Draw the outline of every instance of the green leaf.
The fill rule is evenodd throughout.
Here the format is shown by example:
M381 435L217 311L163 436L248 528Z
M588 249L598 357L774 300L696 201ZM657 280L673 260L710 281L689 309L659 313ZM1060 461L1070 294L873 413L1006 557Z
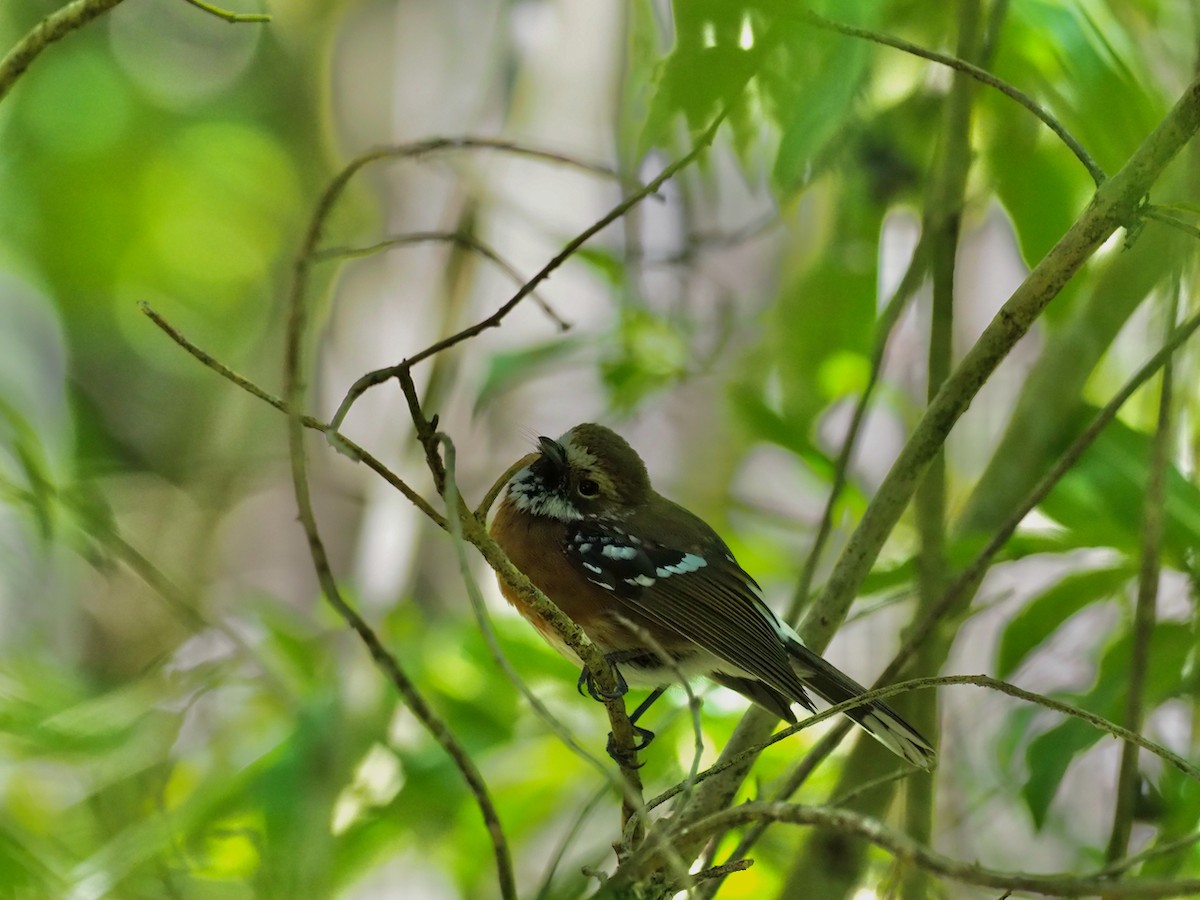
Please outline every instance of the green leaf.
M657 81L639 142L639 156L653 147L667 145L671 122L681 114L693 130L701 129L723 101L732 97L753 73L759 54L741 45L742 30L749 14L747 8L738 3L684 0L673 4L675 44L659 68Z
M1090 604L1110 596L1128 582L1134 571L1128 564L1068 575L1044 592L1030 600L1021 612L1012 619L1002 633L998 648L996 666L998 677L1009 678L1030 653L1046 640L1069 618Z
M792 101L789 116L785 122L773 173L773 180L780 190L788 193L808 183L807 174L816 156L843 127L869 72L870 45L863 41L846 39L821 42L826 54L823 65L814 78L803 84L800 95Z
M1155 848L1196 832L1200 822L1200 783L1173 767L1165 766L1158 781L1157 788L1164 802L1165 815L1158 823L1158 832L1148 849ZM1140 872L1142 876L1164 878L1178 877L1184 865L1191 861L1191 870L1195 870L1198 854L1195 844L1173 853L1158 856L1146 863Z

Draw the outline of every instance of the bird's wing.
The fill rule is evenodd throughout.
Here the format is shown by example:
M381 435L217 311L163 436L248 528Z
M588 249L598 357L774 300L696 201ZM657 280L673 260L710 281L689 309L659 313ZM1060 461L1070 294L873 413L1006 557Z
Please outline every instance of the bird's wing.
M683 547L630 533L618 522L603 520L581 520L568 527L564 545L567 556L587 580L611 592L617 604L689 640L733 665L732 674L746 673L763 680L797 702L813 708L802 683L790 664L779 619L764 601L758 584L739 566L726 546L707 526Z

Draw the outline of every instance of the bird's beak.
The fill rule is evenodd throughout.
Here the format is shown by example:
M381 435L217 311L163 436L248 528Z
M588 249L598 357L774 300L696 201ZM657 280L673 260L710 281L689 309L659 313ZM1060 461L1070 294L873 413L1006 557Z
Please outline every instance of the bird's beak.
M565 472L567 465L567 456L565 450L561 444L548 437L542 436L538 438L539 447L543 457L549 461L559 472Z

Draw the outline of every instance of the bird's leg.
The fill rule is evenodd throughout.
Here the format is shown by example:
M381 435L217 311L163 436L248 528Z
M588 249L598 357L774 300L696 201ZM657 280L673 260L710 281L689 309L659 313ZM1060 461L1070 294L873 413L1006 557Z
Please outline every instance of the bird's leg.
M586 687L587 695L600 702L619 699L627 693L629 688L617 664L641 657L644 653L633 651L618 651L611 653L605 654L605 659L612 668L617 682L616 690L611 695L599 689L595 682L592 674L586 666L582 669L577 684L577 689L582 696Z
M655 736L654 732L636 725L637 720L665 693L668 685L660 685L651 692L628 717L631 725L638 739L632 749L636 752L643 750L651 743ZM610 731L607 741L606 750L609 756L618 761L614 738Z

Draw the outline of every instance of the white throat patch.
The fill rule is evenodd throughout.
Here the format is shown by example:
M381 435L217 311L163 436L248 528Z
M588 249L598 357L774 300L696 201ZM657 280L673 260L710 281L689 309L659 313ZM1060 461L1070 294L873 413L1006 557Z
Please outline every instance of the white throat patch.
M547 488L528 465L517 472L509 483L508 495L518 510L536 516L552 518L564 522L576 521L584 518L578 509L557 491Z

